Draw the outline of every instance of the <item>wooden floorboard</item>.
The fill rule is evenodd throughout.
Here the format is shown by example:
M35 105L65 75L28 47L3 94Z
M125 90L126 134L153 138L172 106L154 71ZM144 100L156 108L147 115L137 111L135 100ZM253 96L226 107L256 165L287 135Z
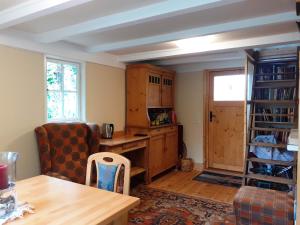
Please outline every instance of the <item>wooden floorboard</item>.
M199 171L186 172L178 171L171 171L171 172L153 181L148 187L160 189L162 190L174 192L191 196L196 197L208 199L216 201L228 203L232 203L234 197L238 190L238 188L224 186L222 185L211 184L203 182L193 180L194 177L200 173Z

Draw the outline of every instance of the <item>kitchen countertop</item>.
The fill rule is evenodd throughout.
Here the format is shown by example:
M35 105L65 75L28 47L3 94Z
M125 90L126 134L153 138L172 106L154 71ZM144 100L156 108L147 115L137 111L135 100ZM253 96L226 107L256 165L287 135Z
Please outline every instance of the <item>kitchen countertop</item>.
M151 137L147 135L145 136L137 136L129 135L125 135L123 136L110 139L105 139L101 138L100 141L100 145L105 146L114 146L128 143L141 140L149 139Z

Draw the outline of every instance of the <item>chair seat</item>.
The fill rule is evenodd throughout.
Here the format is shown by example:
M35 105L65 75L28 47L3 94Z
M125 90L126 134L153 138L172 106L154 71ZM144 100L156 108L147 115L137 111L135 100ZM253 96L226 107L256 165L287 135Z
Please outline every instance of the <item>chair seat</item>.
M292 197L286 193L278 191L258 188L256 187L244 186L240 188L234 199L234 208L237 224L244 224L242 225L250 224L281 225L285 225L294 224L294 202Z

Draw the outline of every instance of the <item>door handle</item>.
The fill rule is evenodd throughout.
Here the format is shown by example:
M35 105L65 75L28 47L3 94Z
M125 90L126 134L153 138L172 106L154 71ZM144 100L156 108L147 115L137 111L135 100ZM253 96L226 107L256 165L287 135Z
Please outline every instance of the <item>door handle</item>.
M210 123L211 121L212 123L212 119L216 117L213 113L214 112L210 111L209 116Z

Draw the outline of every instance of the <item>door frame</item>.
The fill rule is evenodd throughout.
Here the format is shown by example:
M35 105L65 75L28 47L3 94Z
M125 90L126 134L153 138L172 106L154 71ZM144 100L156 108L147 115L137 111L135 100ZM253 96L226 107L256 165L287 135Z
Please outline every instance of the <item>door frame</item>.
M216 72L226 72L233 71L242 70L245 75L245 67L232 67L234 68L215 69L209 70L205 70L203 73L204 78L203 81L203 110L203 120L204 124L203 129L204 127L203 136L203 150L204 166L203 164L204 169L209 169L209 140L209 100L211 87L210 78L210 74ZM246 143L246 133L245 131L244 138L244 143ZM244 127L246 124L246 116L244 118ZM244 114L246 115L246 108L245 106L244 108ZM244 144L244 155L245 153L246 147ZM245 105L246 107L246 102L245 100Z

